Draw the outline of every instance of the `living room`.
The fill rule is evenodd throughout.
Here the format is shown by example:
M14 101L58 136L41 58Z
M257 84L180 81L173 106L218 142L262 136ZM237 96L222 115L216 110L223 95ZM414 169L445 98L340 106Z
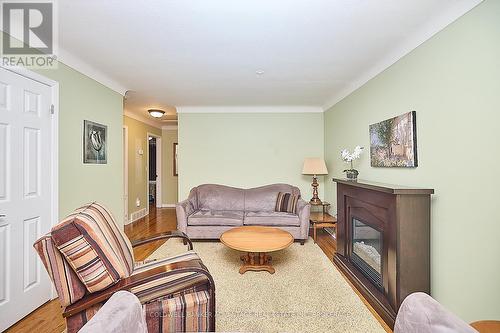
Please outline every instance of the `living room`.
M4 22L0 98L0 264L0 329L10 332L115 331L197 331L438 332L440 324L455 332L499 332L500 315L497 255L500 216L496 210L498 181L492 172L498 163L500 87L500 4L497 0L344 2L319 1L233 3L226 1L147 2L109 1L102 3L77 0L53 2L53 30L58 32L56 47L37 56L56 55L41 66L30 65L26 56L4 48L15 39L24 49L28 39ZM86 240L111 276L96 286L88 281L78 263L64 248L75 234ZM144 292L150 274L185 274L190 268L192 275L158 285ZM194 322L171 313L194 310L205 319ZM24 10L15 1L2 3L2 14ZM96 231L104 222L109 230L101 234ZM356 257L369 265L364 271ZM58 281L61 271L70 276ZM354 241L359 228L362 240ZM118 247L126 253L115 257Z

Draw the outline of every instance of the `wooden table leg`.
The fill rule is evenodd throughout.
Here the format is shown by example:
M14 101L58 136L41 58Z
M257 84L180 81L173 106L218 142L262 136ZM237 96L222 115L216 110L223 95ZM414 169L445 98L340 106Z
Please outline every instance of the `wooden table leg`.
M271 274L275 274L275 270L272 266L271 262L272 258L265 253L261 252L262 253L248 253L240 257L243 262L243 264L239 270L239 274L243 274L248 271L266 271Z

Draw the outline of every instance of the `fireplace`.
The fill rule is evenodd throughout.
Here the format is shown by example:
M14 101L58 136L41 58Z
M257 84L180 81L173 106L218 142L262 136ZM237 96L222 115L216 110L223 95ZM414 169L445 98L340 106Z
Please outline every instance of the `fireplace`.
M352 232L351 239L350 261L379 289L383 289L382 282L382 278L381 261L383 236L381 232L367 223L369 222L363 222L357 218L351 218L351 228Z
M346 180L334 179L337 185L337 251L334 256L334 262L392 329L400 305L406 296L415 291L430 292L430 196L434 190L403 187L362 181L355 182Z

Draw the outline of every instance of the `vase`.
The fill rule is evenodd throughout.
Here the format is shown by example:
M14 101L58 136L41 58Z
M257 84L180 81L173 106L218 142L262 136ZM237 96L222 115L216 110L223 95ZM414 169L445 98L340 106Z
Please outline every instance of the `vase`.
M359 172L357 170L353 169L349 169L347 170L343 170L347 173L346 174L348 180L356 181L359 174Z

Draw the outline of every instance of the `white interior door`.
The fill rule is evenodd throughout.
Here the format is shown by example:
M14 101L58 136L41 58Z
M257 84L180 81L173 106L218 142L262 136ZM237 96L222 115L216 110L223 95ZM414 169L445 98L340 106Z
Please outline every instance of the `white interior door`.
M52 88L46 85L9 71L0 67L0 247L0 332L7 328L51 298L51 281L33 247L33 243L51 228L52 186L52 163L58 162L52 160L52 116L50 110L52 102Z

